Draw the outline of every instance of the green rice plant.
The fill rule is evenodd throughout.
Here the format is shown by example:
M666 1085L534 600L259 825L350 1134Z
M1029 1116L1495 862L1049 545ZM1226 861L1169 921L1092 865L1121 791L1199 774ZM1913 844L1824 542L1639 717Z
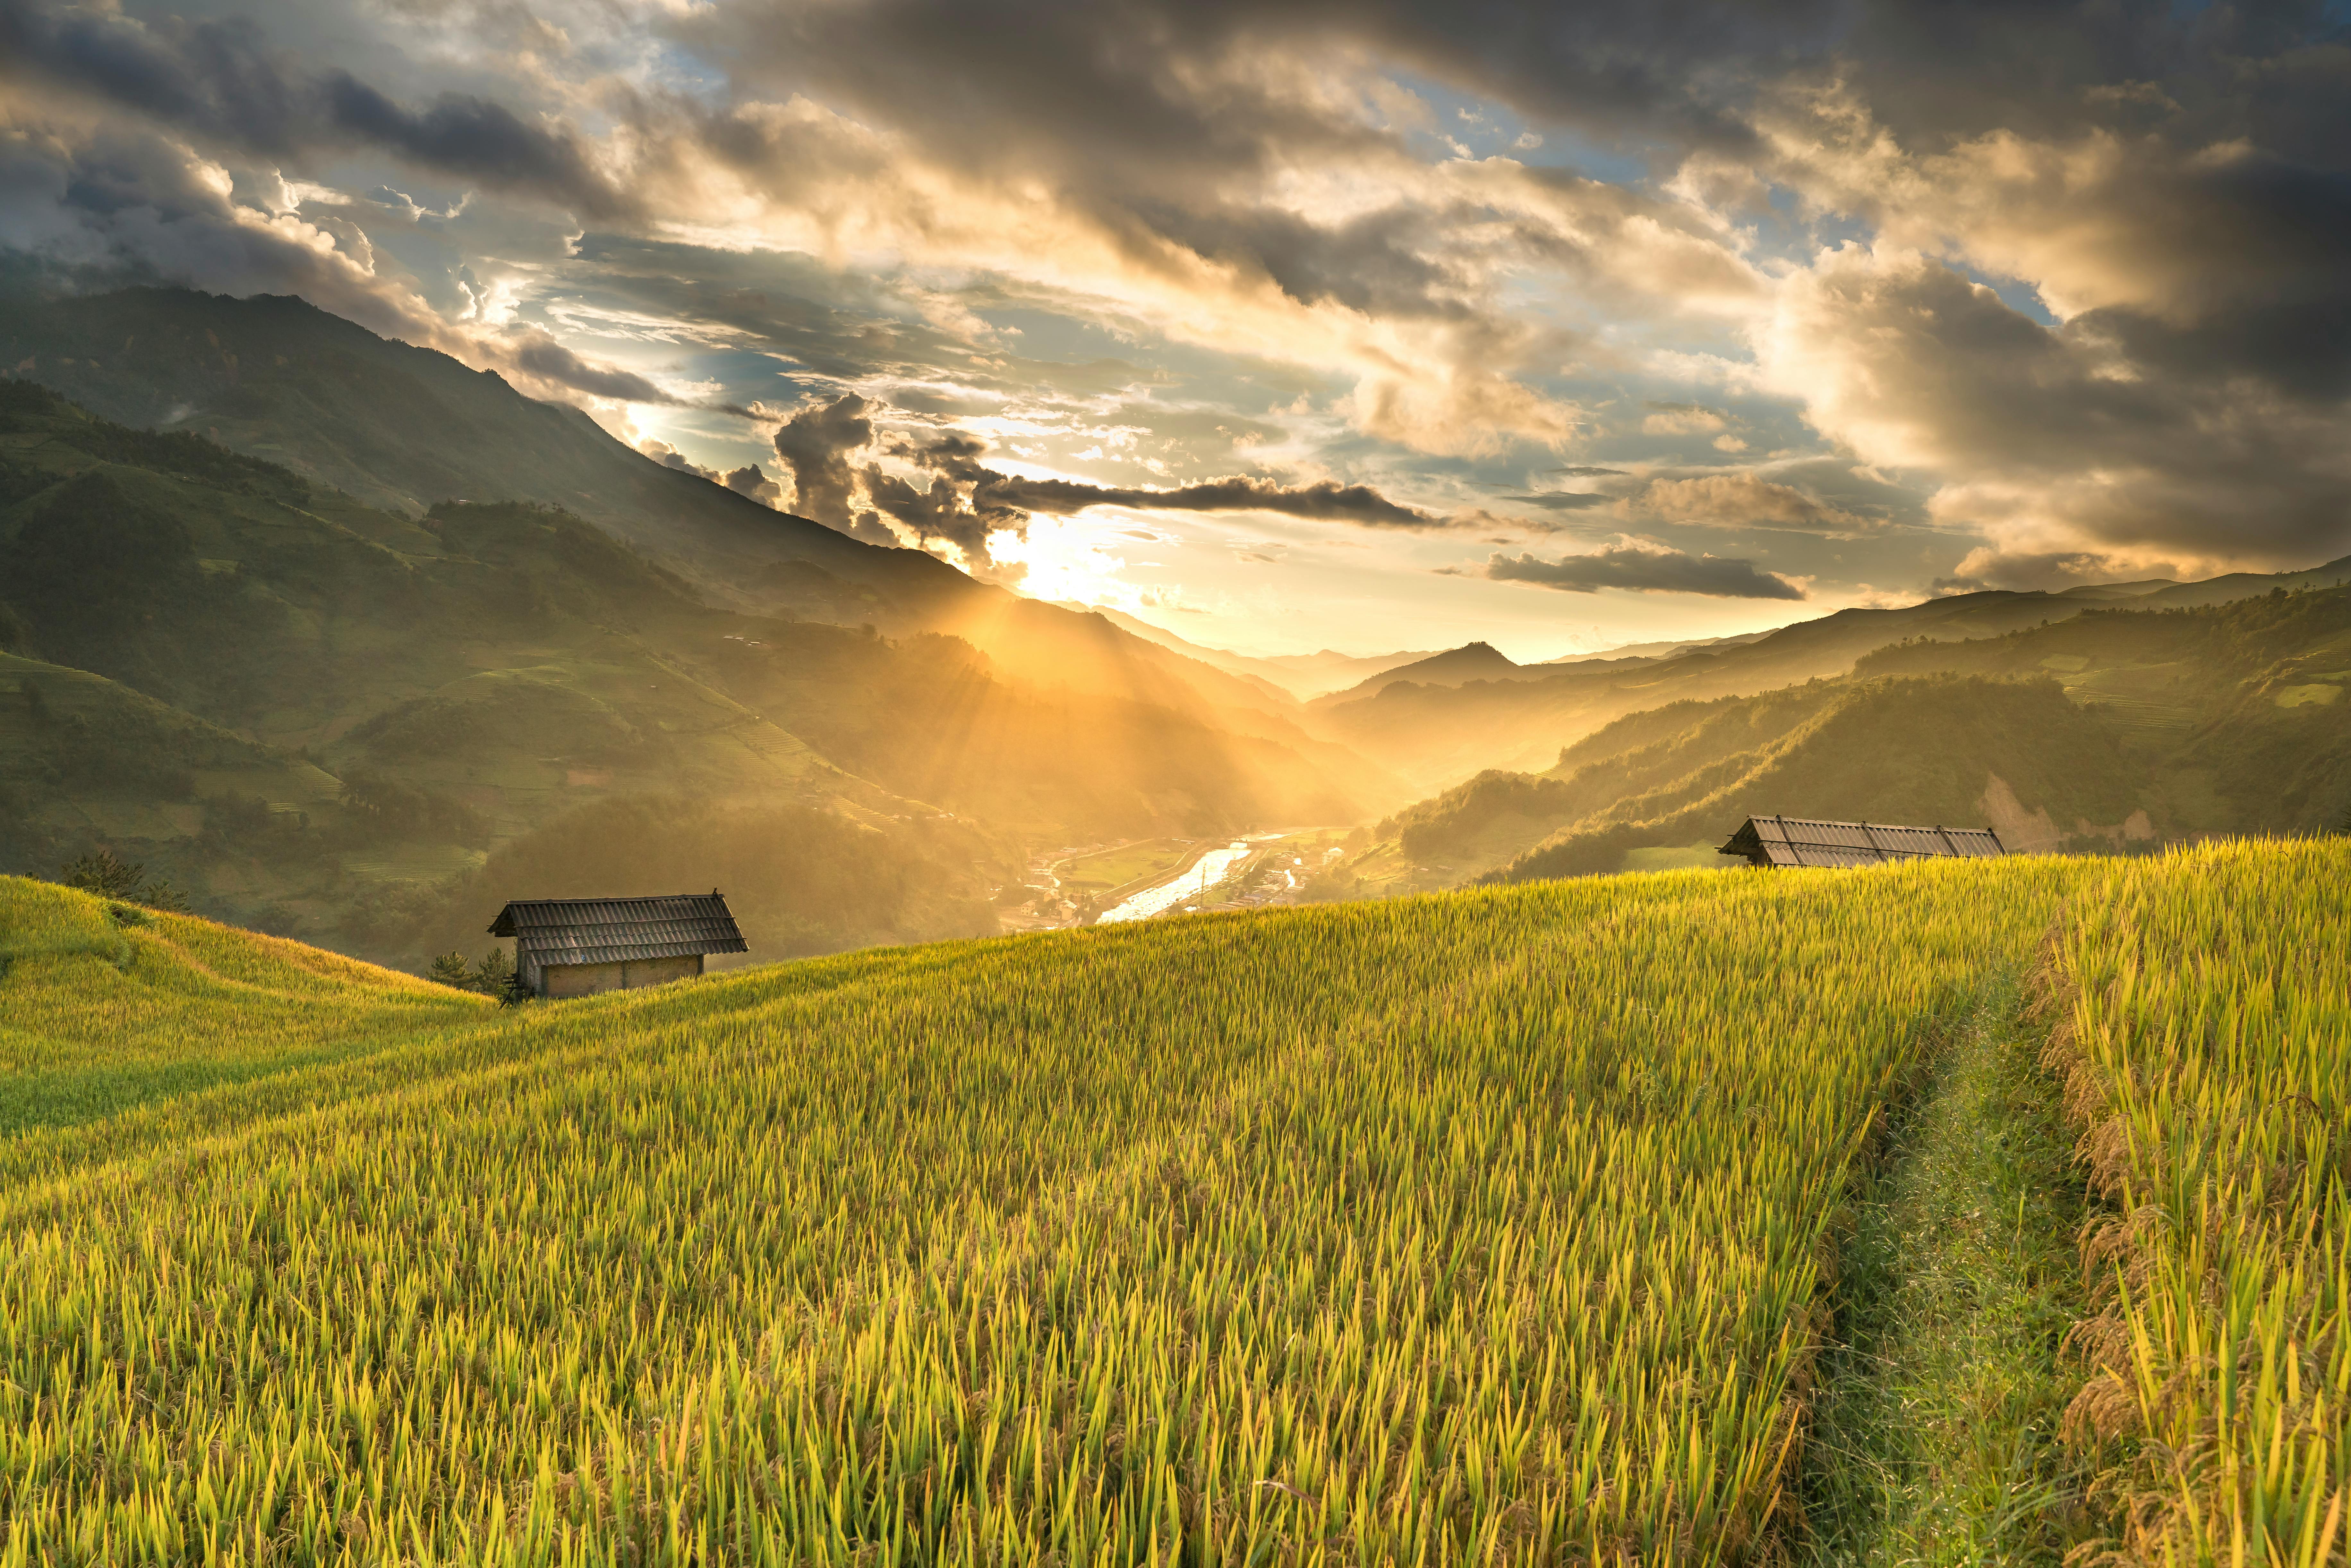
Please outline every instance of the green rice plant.
M306 1062L329 1061L416 1037L432 1027L478 1020L486 1002L336 955L180 915L134 908L55 883L0 878L0 1134L89 1123L124 1109Z
M2094 1181L2112 1211L2085 1239L2084 1260L2106 1308L2080 1333L2095 1371L2067 1416L2072 1433L2111 1462L2107 1493L2121 1551L2132 1562L2317 1565L2343 1560L2351 1480L2351 925L2346 925L2346 854L2339 840L2207 846L2140 865L2082 899L2052 941L2046 979L2053 1062L2067 1073L2068 1103Z
M2082 863L2022 860L1843 874L1646 875L852 955L503 1014L419 1012L329 1061L294 1061L209 993L185 999L266 1071L0 1149L0 1520L20 1560L72 1563L1748 1562L1785 1549L1830 1232L1853 1159L1938 1017L1967 1006L1985 967L2020 961ZM390 980L352 984L396 1009L412 993Z

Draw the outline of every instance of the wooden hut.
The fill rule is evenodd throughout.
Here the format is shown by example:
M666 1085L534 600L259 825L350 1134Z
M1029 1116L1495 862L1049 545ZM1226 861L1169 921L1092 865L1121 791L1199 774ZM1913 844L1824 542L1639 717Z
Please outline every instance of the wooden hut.
M2007 852L1991 828L1919 827L1765 816L1750 818L1717 852L1743 857L1755 866L1851 867L1924 858L1976 858L2002 856Z
M706 954L747 952L747 946L721 893L623 898L517 901L506 905L488 934L514 939L517 979L526 989L539 997L564 998L655 984L702 975Z

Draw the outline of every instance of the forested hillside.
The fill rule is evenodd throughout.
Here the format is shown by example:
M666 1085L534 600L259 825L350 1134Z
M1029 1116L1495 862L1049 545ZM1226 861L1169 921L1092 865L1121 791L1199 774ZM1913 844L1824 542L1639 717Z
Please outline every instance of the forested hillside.
M873 627L893 637L936 632L978 647L1005 675L1178 712L1210 727L1275 741L1384 807L1410 799L1410 789L1348 750L1301 727L1301 710L1287 692L1132 634L1102 615L1039 601L972 579L925 550L878 546L758 503L723 486L657 463L614 440L578 409L528 399L493 372L475 372L444 353L387 340L293 298L230 298L182 289L134 288L93 296L40 299L0 295L0 363L123 425L184 432L284 468L391 515L413 518L452 501L528 503L581 517L672 575L696 599L755 615ZM1171 780L1164 795L1191 794L1192 780Z
M1516 666L1476 644L1426 663L1437 678L1416 682L1409 669L1386 672L1353 690L1323 697L1310 706L1315 731L1371 758L1433 794L1486 770L1542 771L1563 747L1626 716L1685 702L1751 695L1852 673L1865 655L1897 643L1949 643L1993 638L2103 610L2160 610L2233 602L2277 590L2330 587L2351 580L2351 559L2306 570L2269 576L2242 573L2196 583L2148 582L2084 587L2061 593L1987 591L1957 594L1891 610L1848 609L1788 625L1759 636L1635 657L1604 655L1560 665ZM1928 653L1915 668L1942 668Z
M1344 893L1603 872L1669 862L1732 864L1711 852L1750 813L1994 826L2012 849L2133 851L2169 840L2220 833L2314 831L2339 827L2351 807L2351 709L2339 705L2351 672L2351 589L2310 587L2186 608L2092 607L2051 623L1973 640L1912 638L1859 657L1851 674L1742 696L1674 702L1622 717L1570 745L1541 772L1490 771L1385 819L1325 890Z
M714 608L684 579L568 512L524 504L439 504L418 517L380 510L197 435L148 434L96 419L40 388L0 382L0 704L9 741L0 787L12 791L0 849L16 869L42 873L100 843L160 868L211 911L405 960L486 920L506 893L464 879L500 845L550 865L585 863L554 848L599 835L597 803L632 799L668 828L607 845L601 867L642 892L703 883L713 859L776 872L750 898L750 918L768 954L992 929L986 896L1021 864L1021 845L1354 818L1364 807L1325 748L1217 728L1197 692L1152 664L1134 675L1178 706L1008 675L966 642Z

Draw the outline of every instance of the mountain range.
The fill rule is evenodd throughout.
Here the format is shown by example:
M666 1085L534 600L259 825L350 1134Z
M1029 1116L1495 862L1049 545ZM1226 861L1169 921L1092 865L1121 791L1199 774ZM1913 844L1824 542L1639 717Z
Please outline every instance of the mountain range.
M1752 813L1993 827L2011 850L2126 852L2213 834L2337 831L2351 807L2351 585L2349 566L2274 579L2143 589L1991 637L1913 637L1873 649L1844 673L1736 695L1684 697L1627 715L1573 742L1540 771L1489 770L1385 819L1356 845L1335 890L1359 894L1682 864L1729 864L1714 852L1729 830ZM2220 597L2265 580L2268 591L2248 597Z
M1993 822L2019 847L2129 849L2188 834L2330 825L2348 797L2345 560L2301 573L1952 595L1895 610L1846 610L1761 634L1656 643L1521 665L1491 647L1259 657L1202 646L1123 612L1041 602L970 577L925 550L878 547L643 456L587 419L434 351L384 340L297 300L138 288L103 296L1 301L0 858L38 874L97 846L140 858L211 912L405 965L470 942L503 898L734 884L756 948L769 955L995 929L994 894L1055 847L1377 821L1317 891L1332 896L1705 860L1746 811Z
M2296 591L2351 581L2351 557L2307 570L2273 575L2241 573L2201 582L2095 585L2057 592L1989 591L1951 595L1896 609L1847 609L1750 638L1676 647L1661 654L1597 656L1571 664L1516 665L1483 644L1471 644L1419 665L1390 670L1353 689L1319 698L1311 706L1314 730L1395 771L1425 793L1438 792L1482 770L1542 771L1562 748L1623 716L1679 701L1755 695L1802 682L1846 674L1875 650L1906 641L1942 644L1995 637L2105 609L2152 612L2228 603L2275 591ZM1414 679L1414 669L1435 669L1436 678Z
M0 724L7 734L0 854L39 872L99 843L146 857L217 913L402 961L473 936L500 861L537 864L533 886L692 883L788 843L810 893L754 915L769 953L994 927L987 899L1034 845L1353 820L1374 802L1380 770L1295 727L1292 701L1081 614L1018 598L918 551L877 549L642 458L574 414L549 409L439 356L381 341L298 304L143 290L11 317L10 363L128 413L220 402L219 427L189 416L159 432L101 417L28 378L0 384ZM590 518L542 495L445 497L414 495L424 442L384 431L446 420L498 433L516 489L557 469L529 458L539 437L577 446L567 475L591 474L588 456L639 490ZM619 802L649 802L701 846L681 864L674 831L635 866L582 860ZM360 356L390 365L373 421L335 409L374 370ZM738 549L767 549L782 573L772 594L739 566ZM92 367L84 337L126 325L114 363ZM282 356L260 348L287 321L320 340Z

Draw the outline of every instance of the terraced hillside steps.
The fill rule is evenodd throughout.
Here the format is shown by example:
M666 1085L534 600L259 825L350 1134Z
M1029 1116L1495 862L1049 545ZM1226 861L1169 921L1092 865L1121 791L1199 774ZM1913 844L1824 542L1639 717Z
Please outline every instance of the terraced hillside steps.
M1644 874L842 955L597 998L505 1009L310 949L24 882L0 881L0 1043L13 1124L0 1133L0 1534L18 1559L63 1563L1132 1563L1735 1564L1962 1561L2341 1565L2351 1448L2351 841L2214 844L2131 862L2028 856L1835 873ZM2069 1267L2082 1176L2096 1179L2078 1276ZM2008 986L2031 967L2038 1011L2018 1024Z

